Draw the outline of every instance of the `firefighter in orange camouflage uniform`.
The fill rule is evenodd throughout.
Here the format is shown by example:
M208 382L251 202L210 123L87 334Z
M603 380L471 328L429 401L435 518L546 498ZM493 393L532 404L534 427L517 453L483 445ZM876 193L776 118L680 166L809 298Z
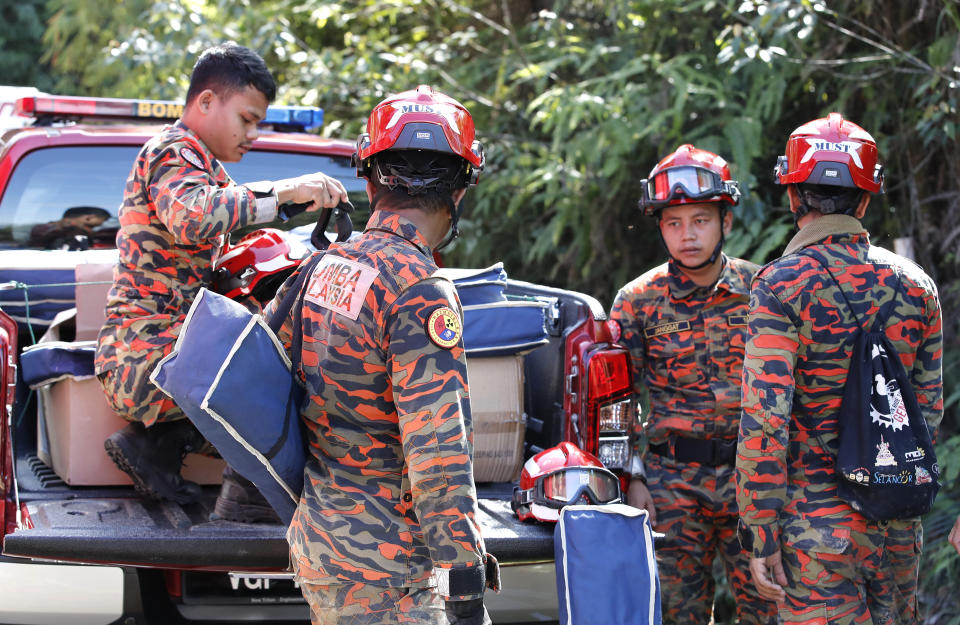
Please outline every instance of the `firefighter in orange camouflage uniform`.
M935 285L922 269L911 261L870 244L869 235L861 223L872 193L882 191L882 172L874 139L862 128L834 113L795 129L776 168L777 183L784 184L799 230L780 257L758 272L751 291L748 340L743 373L743 409L737 458L738 501L742 520L741 539L752 555L751 574L762 595L779 602L781 622L795 624L863 624L886 625L918 623L917 581L922 535L920 518L872 522L839 498L836 465L841 404L857 327L872 328L879 311L890 311L884 330L902 361L932 436L943 415L941 310Z
M119 215L120 227L116 240L120 255L106 309L106 323L99 333L95 367L112 407L130 424L107 438L103 446L119 468L128 473L137 489L152 497L186 503L196 501L201 487L180 477L183 454L199 450L207 444L180 409L148 379L156 364L172 350L184 318L201 287L211 287L213 267L227 233L243 226L274 221L280 203L313 203L309 210L335 206L348 197L341 183L321 173L273 182L236 185L220 163L240 161L258 135L257 127L276 91L274 80L260 56L243 46L231 42L205 50L194 66L182 119L164 128L142 147L128 179ZM257 521L277 518L253 485L228 468L216 511L235 521Z
M685 144L659 162L643 185L640 207L647 216L654 216L669 257L668 262L645 273L622 288L615 299L610 316L622 326L622 342L631 352L634 384L638 397L646 390L650 409L642 426L638 419L633 437L628 503L649 510L654 529L666 535L656 548L664 624L703 625L711 620L715 589L712 564L717 554L721 555L736 602L738 622L766 624L776 622L775 605L759 597L748 576L748 555L738 544L734 473L734 457L740 406L740 381L750 281L758 266L722 253L723 240L733 225L729 207L737 204L741 193L724 160L716 154ZM644 456L643 441L649 441Z
M462 311L452 283L437 276L432 253L456 236L459 205L467 186L476 182L484 161L470 115L458 102L425 86L384 99L372 112L355 154L359 176L366 177L372 212L362 237L331 245L306 282L301 328L291 328L292 311L280 334L288 342L291 331L303 331L302 370L309 399L300 412L307 426L310 457L306 468L304 491L287 535L293 567L316 624L381 624L404 623L479 625L489 622L482 600L486 585L496 586L497 563L486 555L477 519L477 503L472 471L472 428L462 336ZM268 309L268 315L292 283L292 277Z

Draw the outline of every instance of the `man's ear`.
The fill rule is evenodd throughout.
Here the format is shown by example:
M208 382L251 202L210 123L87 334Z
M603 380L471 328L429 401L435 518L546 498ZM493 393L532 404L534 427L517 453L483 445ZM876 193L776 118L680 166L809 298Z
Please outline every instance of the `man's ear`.
M217 95L212 89L204 89L196 98L197 109L205 115L210 113L211 108L215 102Z
M858 219L862 219L864 216L871 199L871 196L869 192L864 191L861 197L857 207L855 211L854 216Z
M452 198L454 206L458 206L462 200L466 192L466 188L462 188L455 190L452 194Z
M733 212L728 208L722 212L724 212L722 226L724 236L728 236L732 230L733 220Z

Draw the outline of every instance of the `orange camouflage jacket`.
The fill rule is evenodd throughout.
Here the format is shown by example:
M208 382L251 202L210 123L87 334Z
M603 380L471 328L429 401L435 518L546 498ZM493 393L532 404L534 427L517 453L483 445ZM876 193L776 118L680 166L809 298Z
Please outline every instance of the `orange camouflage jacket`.
M138 155L128 179L119 213L120 229L117 235L118 261L106 308L106 323L99 336L95 363L97 374L124 364L135 365L144 361L147 353L159 350L169 352L177 338L179 327L200 288L211 284L213 267L226 233L245 225L269 222L276 217L276 203L258 203L252 191L232 181L224 168L194 132L179 121L166 127L146 143Z
M300 412L306 425L309 455L302 498L288 532L293 566L299 580L319 584L359 582L390 587L436 586L443 598L468 599L483 596L485 549L477 520L477 503L472 468L472 428L462 336L462 310L452 282L438 277L430 248L413 223L394 212L374 211L361 238L331 246L306 282L302 312L302 371L308 397ZM289 346L293 312L279 333ZM270 315L291 284L290 279L265 312Z

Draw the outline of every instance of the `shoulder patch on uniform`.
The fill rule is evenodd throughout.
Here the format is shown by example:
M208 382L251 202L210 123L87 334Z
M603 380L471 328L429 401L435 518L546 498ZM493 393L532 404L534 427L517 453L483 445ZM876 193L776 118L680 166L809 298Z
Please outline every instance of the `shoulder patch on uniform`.
M644 328L644 333L647 338L651 338L662 335L672 333L689 330L691 326L689 320L682 320L658 325L652 327Z
M462 326L460 318L451 308L443 306L434 310L430 315L426 323L426 328L429 338L438 346L445 349L450 349L458 343L462 334Z
M357 319L368 291L379 273L375 268L330 254L325 254L317 265L310 278L304 299L334 312L348 317L353 320Z
M182 147L179 151L179 155L186 161L198 169L205 170L207 169L203 163L203 161L199 155L192 149L188 147Z
M748 324L748 320L747 316L743 315L736 316L728 316L728 324L731 326L745 326Z

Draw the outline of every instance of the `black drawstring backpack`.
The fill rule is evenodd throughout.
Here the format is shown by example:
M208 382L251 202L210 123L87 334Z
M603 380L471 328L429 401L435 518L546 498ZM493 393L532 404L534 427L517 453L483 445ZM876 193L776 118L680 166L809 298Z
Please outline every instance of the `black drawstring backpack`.
M860 327L857 331L841 405L836 469L838 476L838 496L867 518L874 520L908 519L924 514L931 509L939 487L939 468L928 428L912 386L896 350L885 334L885 326L897 298L892 299L878 314L870 331L864 327L833 274L820 260L811 255L803 254L815 260L827 271ZM897 290L902 294L902 285L898 279Z

